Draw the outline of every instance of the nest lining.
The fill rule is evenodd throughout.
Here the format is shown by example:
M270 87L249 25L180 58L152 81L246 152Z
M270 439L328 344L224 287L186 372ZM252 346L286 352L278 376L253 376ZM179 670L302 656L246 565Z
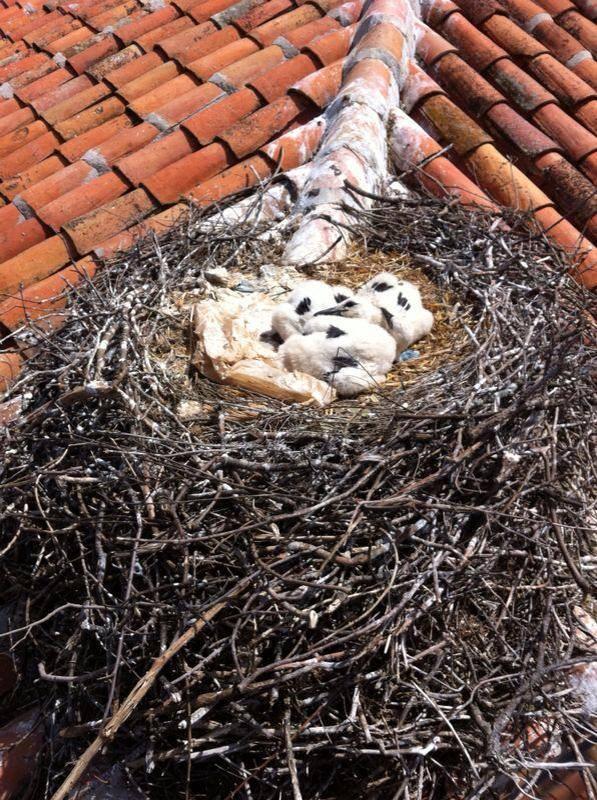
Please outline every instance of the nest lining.
M591 723L580 701L564 691L570 671L591 657L575 635L574 606L588 602L593 463L587 432L593 424L587 294L568 279L558 252L512 217L507 233L490 217L419 198L385 203L360 217L353 230L374 271L404 252L442 299L453 297L467 313L460 357L414 362L418 380L398 381L364 402L344 401L325 411L283 404L203 381L193 384L175 364L185 350L168 354L169 342L182 342L181 292L203 291L203 268L271 262L271 250L255 227L207 231L196 219L161 243L149 241L104 272L94 287L77 292L65 329L50 338L40 335L39 353L14 391L25 397L25 418L3 434L0 604L9 608L12 645L22 674L19 691L3 702L7 718L29 703L41 703L51 739L35 796L49 796L79 760L103 720L112 717L157 656L199 619L202 629L162 670L107 748L149 797L270 798L400 798L489 797L516 784L533 793L547 755L591 734ZM188 418L175 413L183 401L200 402L200 411ZM529 743L529 725L546 732L541 747Z

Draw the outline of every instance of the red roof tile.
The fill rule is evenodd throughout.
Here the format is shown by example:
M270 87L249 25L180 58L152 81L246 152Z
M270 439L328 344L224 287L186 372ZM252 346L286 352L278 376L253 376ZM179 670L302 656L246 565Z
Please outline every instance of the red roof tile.
M132 126L132 122L125 114L121 114L89 130L74 137L63 144L58 148L61 155L71 162L75 161L80 158L90 149L96 147L119 132L126 130Z
M252 54L220 70L211 78L231 90L243 86L250 81L285 60L285 54L281 47L275 45L271 45L262 50L258 50Z
M255 42L248 38L242 38L227 44L218 49L212 53L196 59L187 64L187 69L201 80L207 80L213 75L217 73L224 68L241 60L259 51L259 47Z
M56 149L60 142L59 138L52 132L48 132L10 154L0 159L0 179L3 180L17 175L53 153Z
M256 155L230 168L218 176L202 183L194 189L187 193L188 198L201 206L207 206L244 189L252 187L272 174L273 168L271 161L263 155Z
M32 210L37 211L57 198L97 177L97 172L87 163L80 161L63 168L22 191L19 196L21 201L26 203Z
M140 46L146 51L152 50L156 44L180 32L193 26L193 21L187 17L180 17L138 37L135 41Z
M137 189L75 219L63 225L63 231L81 256L90 253L96 245L139 221L148 214L155 209L155 205L143 189Z
M190 154L166 167L145 180L142 184L159 203L166 204L176 202L184 192L201 182L221 172L231 165L234 159L227 148L219 143L213 143L195 152Z
M129 187L127 183L112 171L103 175L96 177L69 191L37 210L38 217L56 232L66 223L76 218L82 214L97 208L108 201L116 198L125 193Z
M158 65L124 84L122 84L118 90L118 95L128 102L130 102L150 92L154 89L179 75L181 71L177 64L171 61L163 63L161 61Z
M188 75L182 74L175 77L160 84L156 87L129 103L129 107L137 114L141 117L144 118L171 99L192 89L198 84Z
M68 140L102 124L123 113L126 109L126 105L116 97L110 97L105 100L73 116L66 120L55 125L55 129L60 135L64 139Z
M255 28L250 31L250 36L260 44L265 47L273 43L278 36L285 35L298 28L321 18L321 13L318 8L308 3L298 8L288 12Z
M248 84L253 89L267 102L271 102L283 96L291 86L317 69L317 64L313 58L305 54L301 54L272 68Z
M179 15L175 7L170 4L165 7L144 15L133 21L119 27L115 32L115 37L123 46L132 43L141 36L162 26L177 18Z
M18 224L12 226L4 233L0 235L0 263L8 260L21 253L44 240L46 236L45 230L38 220L32 218L24 220Z
M259 108L260 102L255 93L249 89L242 89L216 102L212 105L194 115L182 124L182 128L193 136L201 145L205 145L212 141L219 132L227 129L237 121L247 116Z
M304 111L309 107L308 103L298 96L292 97L285 95L250 115L222 133L218 137L229 146L237 158L241 158L251 153L288 127Z
M164 167L180 159L192 152L192 147L188 137L181 131L176 131L147 145L135 153L116 162L117 171L121 173L135 186L139 185L143 180Z
M38 282L58 270L70 261L70 256L67 248L62 238L58 236L53 236L33 246L21 253L0 264L0 302L8 296L16 294L20 288L24 288Z
M13 178L0 183L0 191L8 200L12 200L15 196L36 183L63 168L63 161L57 156L51 156L21 172L18 177Z
M224 28L213 33L206 37L200 39L182 52L177 54L177 60L184 65L190 65L199 59L222 49L240 39L240 34L233 26L229 25Z

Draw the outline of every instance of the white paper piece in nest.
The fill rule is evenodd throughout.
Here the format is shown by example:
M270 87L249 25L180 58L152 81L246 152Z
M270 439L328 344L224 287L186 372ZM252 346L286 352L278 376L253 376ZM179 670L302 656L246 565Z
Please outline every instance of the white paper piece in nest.
M279 400L298 402L313 402L320 406L326 406L336 398L336 393L330 385L305 373L288 371L284 369L274 348L260 337L271 329L271 313L276 304L267 294L257 292L240 296L230 291L223 291L217 300L208 299L194 305L191 314L191 363L204 376L212 380L234 386Z

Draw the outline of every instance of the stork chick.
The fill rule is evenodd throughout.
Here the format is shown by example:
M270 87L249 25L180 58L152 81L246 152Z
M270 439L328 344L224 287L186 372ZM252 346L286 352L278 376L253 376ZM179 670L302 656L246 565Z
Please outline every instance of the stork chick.
M279 305L272 313L272 328L284 341L294 334L302 332L305 320L309 319L317 312L338 303L334 289L324 282L315 280L307 280L300 283L291 291L286 302Z
M431 331L433 323L433 316L423 305L419 290L415 285L407 281L399 281L393 274L385 272L377 275L369 281L352 297L333 307L316 313L317 315L330 316L340 316L344 318L360 318L384 328L394 337L399 354Z
M285 368L291 371L301 371L332 384L341 397L355 396L383 381L391 367L396 354L396 346L392 337L384 330L363 320L356 319L344 320L330 319L320 315L306 322L304 335L293 335L286 340L279 350Z

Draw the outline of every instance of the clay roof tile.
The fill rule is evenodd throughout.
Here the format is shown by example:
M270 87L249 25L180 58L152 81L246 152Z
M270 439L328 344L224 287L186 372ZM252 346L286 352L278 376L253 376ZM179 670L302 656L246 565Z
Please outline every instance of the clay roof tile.
M55 125L55 129L63 139L67 140L86 132L119 115L123 114L126 109L126 105L122 101L115 97L108 97L107 99Z
M119 132L129 129L133 123L126 114L120 114L107 121L102 124L92 128L87 131L76 136L64 143L58 148L61 155L71 163L82 157L84 153L102 143Z
M285 95L240 121L217 137L223 141L229 146L237 158L242 158L252 152L288 127L300 114L308 108L308 102L300 97Z
M331 31L318 37L304 48L306 52L316 57L322 66L327 66L343 58L347 55L354 33L354 25L349 27Z
M309 3L286 13L255 28L250 31L250 36L265 47L273 43L278 36L284 35L308 23L312 22L321 18L321 13L317 7Z
M201 109L212 104L217 99L225 95L219 87L212 83L206 83L190 90L157 109L155 113L159 116L160 120L171 126L172 126L185 120Z
M318 65L313 58L305 54L301 54L272 68L248 84L253 89L268 103L282 96L298 81L316 70Z
M321 109L324 109L337 95L342 82L342 77L343 61L337 61L327 66L322 68L308 75L295 83L292 88L292 91L304 96Z
M329 16L324 16L302 25L291 31L286 31L283 37L286 42L297 49L301 49L317 38L327 33L341 28L340 23L336 20Z
M234 159L228 148L220 143L215 142L174 162L143 181L143 185L160 204L167 204L176 202L184 193L200 182L208 179L228 168L233 163Z
M63 232L72 243L78 254L82 256L91 252L96 245L132 225L137 223L156 208L154 203L144 190L140 188L114 199L97 208L66 223L62 228Z
M176 57L179 62L184 65L189 65L201 58L213 53L213 54L238 41L246 41L254 44L250 39L241 39L240 34L233 26L229 25L197 41L191 46L187 48Z
M123 158L116 162L116 169L129 181L137 187L146 178L168 165L191 153L193 149L189 138L181 131L176 131L168 135L157 139L134 153Z
M62 160L56 155L53 155L20 172L19 176L3 181L0 186L1 192L8 200L12 200L16 196L31 186L62 169L64 165Z
M148 70L127 83L121 85L118 90L118 95L129 103L134 100L142 97L163 84L177 77L182 71L175 62L168 61L164 63L160 62L157 66Z
M203 182L185 195L200 206L205 207L243 190L254 186L272 174L273 166L268 157L258 154L228 169L219 175L207 181Z
M0 265L0 302L8 296L16 294L22 286L24 288L39 281L58 270L70 261L70 255L62 238L58 236L53 236L36 244Z
M160 133L156 127L146 122L134 126L130 125L123 129L117 131L106 139L94 146L89 148L80 157L91 164L100 163L110 167L118 160L139 150L154 140Z
M137 37L134 41L147 52L151 51L159 42L166 40L176 34L193 27L193 22L190 18L183 16L171 21Z
M17 175L24 170L52 154L60 143L58 137L52 132L48 132L1 159L0 160L0 179L6 179Z
M255 92L249 89L245 88L221 99L191 117L183 123L181 127L190 134L202 145L208 144L220 133L228 129L235 123L257 110L261 104Z
M243 31L247 32L263 24L285 12L292 10L296 5L291 0L267 0L267 2L257 5L247 13L234 19L234 24Z
M110 200L117 198L128 190L128 184L117 175L111 171L92 179L58 197L37 210L38 217L56 232L66 223L76 218L82 214L97 208Z
M161 56L155 52L151 52L140 56L125 65L120 66L109 72L104 77L105 82L117 89L158 66L163 63Z
M206 22L193 26L182 31L157 43L156 47L166 58L174 58L210 35L216 33L218 29L211 20Z
M115 33L116 40L124 46L133 42L142 35L154 30L170 22L178 17L179 13L173 5L167 5L143 16L120 27Z
M251 55L258 52L259 47L255 42L248 38L240 38L223 46L211 53L203 56L187 64L187 69L195 75L201 80L207 80L213 75L227 67L238 62Z
M278 45L271 45L248 56L218 71L211 79L229 91L243 86L253 79L285 60L285 53Z

